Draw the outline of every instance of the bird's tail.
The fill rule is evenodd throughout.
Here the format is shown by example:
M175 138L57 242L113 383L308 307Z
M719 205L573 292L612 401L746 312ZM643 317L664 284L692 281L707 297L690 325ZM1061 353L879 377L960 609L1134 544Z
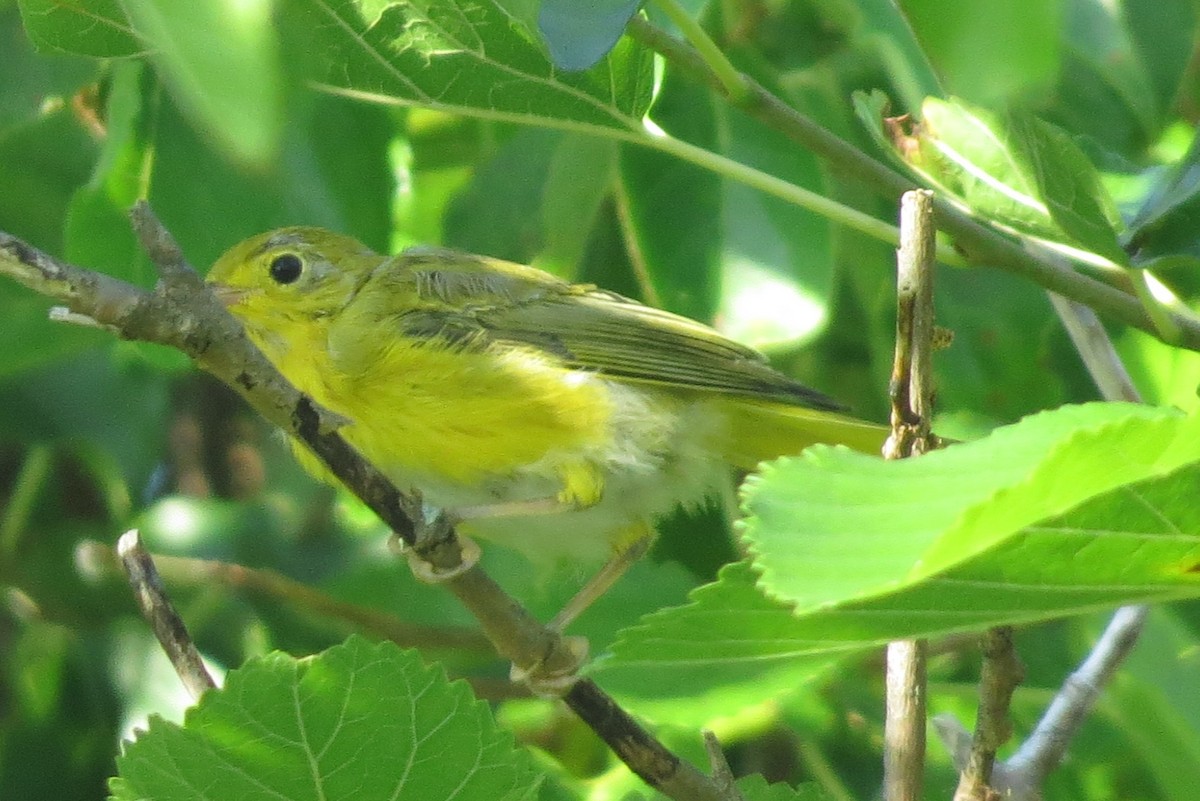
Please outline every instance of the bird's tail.
M889 432L889 428L837 413L766 401L730 399L722 402L727 405L727 416L730 422L725 456L731 464L744 469L753 469L759 462L790 454L795 454L815 443L840 444L861 452L878 455Z

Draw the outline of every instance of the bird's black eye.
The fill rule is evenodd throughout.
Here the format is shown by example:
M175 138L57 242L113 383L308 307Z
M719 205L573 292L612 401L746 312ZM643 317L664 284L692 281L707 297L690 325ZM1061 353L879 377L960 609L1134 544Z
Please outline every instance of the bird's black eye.
M286 253L274 258L270 263L269 272L272 279L283 286L293 283L300 277L303 267L303 262L296 254Z

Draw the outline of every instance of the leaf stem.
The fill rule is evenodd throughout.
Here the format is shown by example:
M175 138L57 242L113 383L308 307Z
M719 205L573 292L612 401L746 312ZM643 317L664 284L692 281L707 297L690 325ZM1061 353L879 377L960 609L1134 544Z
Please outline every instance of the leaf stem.
M659 9L676 25L721 83L725 91L734 102L743 102L747 99L749 89L747 80L743 75L729 60L696 19L691 16L676 0L653 0Z
M673 137L648 122L646 139L641 143L709 170L717 174L777 197L892 246L898 245L900 237L897 227L819 194L737 161ZM938 258L961 267L966 264L959 255L952 252L939 252Z

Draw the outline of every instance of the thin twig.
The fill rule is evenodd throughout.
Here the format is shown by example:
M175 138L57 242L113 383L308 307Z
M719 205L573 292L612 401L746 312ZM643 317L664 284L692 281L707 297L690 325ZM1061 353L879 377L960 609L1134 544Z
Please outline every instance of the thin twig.
M899 459L918 455L938 446L929 426L933 400L932 360L933 326L932 292L935 249L935 230L932 193L923 189L903 194L900 217L901 242L898 257L897 286L897 330L894 363L890 386L892 431L884 447L884 458ZM889 643L886 655L886 709L884 743L884 800L889 801L917 801L921 798L925 758L927 644L922 640L906 640Z
M207 690L215 688L216 684L206 669L185 625L165 592L151 556L142 546L136 529L121 535L117 544L118 557L134 593L135 600L183 684L194 699L198 699Z
M480 631L474 628L449 626L422 626L378 610L339 600L321 591L271 570L252 568L229 562L175 556L157 555L155 561L159 573L174 587L216 583L285 602L290 606L352 625L357 630L390 640L402 646L424 649L450 649L461 652L494 652L493 648ZM107 565L115 561L115 552L103 543L89 541L81 544L81 556L88 564Z
M655 4L687 38L696 51L705 61L711 71L721 82L723 89L728 96L736 100L744 100L747 88L745 77L736 68L693 16L689 10L684 8L675 0L655 0Z
M830 165L837 173L895 202L906 191L917 188L911 180L872 158L791 107L747 75L743 75L746 94L740 98L730 97L722 83L691 45L678 40L645 19L635 15L626 30L634 38L664 56L671 67L717 91L730 102L773 129L784 134ZM971 263L1001 269L1102 312L1105 316L1157 336L1159 327L1137 298L1125 291L1030 252L1014 240L971 218L967 213L940 197L934 201L939 227L953 237L955 246ZM1200 322L1174 314L1170 318L1179 331L1179 340L1171 344L1200 351Z
M884 745L884 783L883 798L887 801L919 801L922 792L926 747L926 698L927 688L925 640L898 640L889 644L886 650L886 695Z
M676 801L729 801L715 781L702 773L690 763L681 759L648 732L590 679L582 679L574 684L562 699L590 727L631 770L648 784Z
M997 801L1001 796L994 787L992 776L997 750L1010 738L1012 731L1008 712L1012 694L1024 676L1024 669L1016 655L1013 645L1013 631L1011 627L993 627L983 635L983 661L979 691L980 703L975 730L966 762L961 771L960 779L953 801Z
M1117 610L1092 651L1079 667L1066 681L1031 734L1007 763L1008 772L1023 776L1025 786L1039 788L1050 771L1060 763L1068 745L1078 731L1102 690L1108 683L1134 646L1145 622L1149 606L1129 606Z
M744 797L737 788L731 768L725 756L717 736L711 730L704 730L702 734L706 752L709 758L710 770L713 779L724 796L729 801L744 801Z
M1076 302L1051 292L1048 297L1103 398L1110 401L1121 400L1140 403L1142 399L1101 322L1093 310Z

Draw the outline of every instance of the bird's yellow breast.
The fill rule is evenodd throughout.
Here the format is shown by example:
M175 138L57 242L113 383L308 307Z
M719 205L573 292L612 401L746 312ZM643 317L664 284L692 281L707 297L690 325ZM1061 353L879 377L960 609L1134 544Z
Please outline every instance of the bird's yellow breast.
M544 462L547 472L565 473L600 455L609 436L613 405L607 382L590 373L560 366L531 349L509 348L479 352L457 350L443 343L384 336L345 317L335 324L297 326L295 331L253 336L297 387L324 406L353 422L342 432L349 442L387 473L415 476L426 475L446 482L474 486L509 477L523 468Z

